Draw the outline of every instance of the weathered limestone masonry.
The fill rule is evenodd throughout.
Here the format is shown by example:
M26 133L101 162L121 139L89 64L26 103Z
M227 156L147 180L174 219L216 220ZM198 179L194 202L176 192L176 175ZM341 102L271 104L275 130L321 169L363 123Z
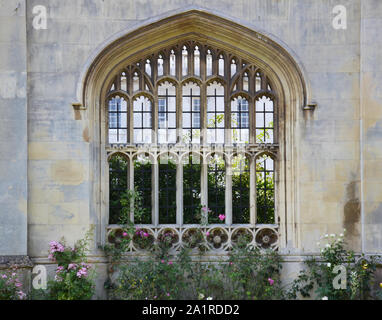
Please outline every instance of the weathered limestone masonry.
M104 240L106 222L99 209L104 203L105 195L97 192L100 173L92 169L101 147L93 134L98 125L98 118L88 110L76 110L71 104L82 101L82 91L87 71L95 58L112 42L142 26L191 10L208 13L234 22L265 35L279 44L296 60L309 90L309 103L317 102L315 110L303 110L303 105L296 109L293 122L294 157L286 160L286 167L294 167L295 181L293 197L284 199L291 209L284 230L285 245L281 249L287 260L285 271L286 278L297 273L304 255L317 252L316 242L323 233L341 233L343 228L347 228L347 239L354 250L367 253L382 253L382 36L382 0L164 0L0 0L0 268L19 260L28 269L31 265L29 259L36 264L49 264L47 257L48 243L64 236L70 244L83 236L90 226L96 227L91 261L98 265L98 296L104 297L103 287L106 271L106 260L97 248ZM337 30L332 27L333 9L338 4L347 8L347 28ZM47 7L47 30L33 28L33 9L37 4Z

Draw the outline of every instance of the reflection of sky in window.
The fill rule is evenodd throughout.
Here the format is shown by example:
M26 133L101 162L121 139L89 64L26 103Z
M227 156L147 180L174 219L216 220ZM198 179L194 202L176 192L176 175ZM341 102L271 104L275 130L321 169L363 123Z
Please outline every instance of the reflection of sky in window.
M147 98L142 96L135 100L133 104L134 116L133 115L134 121L134 143L151 143L152 116L151 113L151 101Z
M158 143L175 143L176 141L176 90L173 84L166 81L158 87L158 93Z
M182 103L183 111L182 115L183 123L183 134L182 132L183 137L182 139L184 143L200 143L200 88L196 83L190 82L183 86L182 95L183 93Z
M264 96L256 101L256 114L255 118L256 130L256 143L273 143L274 139L274 108L273 101L268 97Z
M232 143L249 143L249 109L247 100L239 97L231 101L231 117L232 139Z
M109 102L109 143L127 143L127 103L125 99L118 97L114 97Z

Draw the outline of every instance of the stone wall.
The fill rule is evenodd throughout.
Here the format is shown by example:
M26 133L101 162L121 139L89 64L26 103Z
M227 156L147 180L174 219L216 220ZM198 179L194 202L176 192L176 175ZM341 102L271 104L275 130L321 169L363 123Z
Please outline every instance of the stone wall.
M27 136L27 63L26 24L26 14L25 1L15 1L0 1L0 255L27 255L27 203L28 199L27 184L28 141Z
M361 145L362 186L363 200L363 220L364 250L368 252L376 252L381 253L382 249L382 77L381 73L382 67L382 51L381 46L382 40L377 31L382 29L382 1L368 1L362 1L362 11L360 49L360 114L362 118Z

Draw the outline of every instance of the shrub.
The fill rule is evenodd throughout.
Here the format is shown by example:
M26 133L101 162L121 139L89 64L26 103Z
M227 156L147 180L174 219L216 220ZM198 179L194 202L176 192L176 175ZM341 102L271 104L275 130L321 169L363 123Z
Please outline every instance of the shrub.
M379 290L378 290L376 295L379 300L382 300L382 282L380 283L379 284Z
M0 273L0 300L21 300L26 299L26 295L22 290L22 284L19 279L17 273L17 268L13 267L11 272Z
M90 239L91 231L88 231L84 239L77 241L73 248L66 245L63 238L60 242L54 241L50 242L49 258L57 264L56 274L54 278L48 281L47 290L44 296L41 291L32 293L33 296L40 298L55 300L85 300L90 299L94 294L95 285L94 284L94 279L95 273L87 262L86 259L86 252L87 252Z
M293 283L287 295L288 298L296 299L299 293L304 297L310 297L311 290L315 288L315 292L318 299L338 300L359 299L367 299L371 298L371 282L376 266L376 257L372 257L368 258L363 255L357 259L353 251L345 249L345 245L344 234L340 234L338 238L335 234L328 235L327 233L323 238L326 243L324 247L320 250L320 255L318 259L312 258L306 261L307 269L301 271L298 277ZM339 272L332 272L336 266L343 266L346 270L346 284L345 288L335 288L333 283Z
M235 246L228 260L211 263L201 263L201 251L197 261L192 261L190 254L190 248L183 248L177 256L171 258L168 252L168 246L171 242L167 235L162 238L163 244L159 243L149 256L144 260L136 259L128 264L121 264L116 285L112 291L111 297L117 299L203 299L207 297L207 299L281 299L283 296L279 274L281 267L281 259L277 252L269 251L263 251L259 249L250 247L243 243Z

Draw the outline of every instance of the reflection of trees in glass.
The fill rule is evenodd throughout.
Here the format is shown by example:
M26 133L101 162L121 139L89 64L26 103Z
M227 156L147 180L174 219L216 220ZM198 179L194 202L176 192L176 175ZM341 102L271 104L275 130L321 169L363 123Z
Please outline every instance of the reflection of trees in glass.
M217 114L216 117L212 118L210 118L208 123L207 126L208 128L212 128L219 127L219 124L222 124L224 120L224 114Z
M152 199L151 194L152 186L151 182L152 172L152 165L148 158L142 157L138 157L134 162L134 183L135 189L138 194L138 198L140 202L140 216L134 215L134 222L138 224L152 224L151 214L152 216L152 205L151 203Z
M128 163L127 159L122 156L117 154L118 155L113 155L109 161L109 224L116 224L118 223L122 208L121 201L127 192L127 167Z
M192 129L188 130L183 130L187 133L183 133L182 139L183 143L190 143L194 140L196 140L200 141L200 135L201 137L200 130L200 129Z
M275 223L274 174L274 162L271 157L264 155L256 160L257 223ZM249 160L243 154L233 157L232 164L232 213L233 223L250 223L249 201L250 183ZM183 165L183 215L184 223L200 223L201 165L199 159L190 157L188 162ZM135 201L139 201L139 215L135 214L134 221L138 224L152 224L152 165L147 157L142 156L134 159L134 185L138 196ZM209 223L222 223L218 218L219 214L225 214L225 193L226 181L225 162L222 157L216 155L210 159L208 166L208 206L211 211L209 215ZM170 157L167 163L159 164L159 223L176 223L176 164ZM121 215L122 207L121 202L127 195L128 185L127 181L128 161L124 156L116 154L109 161L110 174L109 199L110 203L109 224L117 224Z
M250 223L249 199L250 181L250 176L249 163L248 158L243 155L238 155L233 158L232 165L232 213L233 223Z
M226 183L225 179L226 175L225 168L225 162L223 158L216 155L211 157L208 163L208 206L212 213L209 217L209 223L217 223L222 222L217 218L221 214L225 215L225 189Z
M215 81L207 86L207 143L224 143L224 112L225 108L224 99L224 87L219 83Z
M247 100L239 97L231 101L231 121L232 143L249 143L249 108Z
M268 141L272 138L273 130L274 129L265 129L261 131L256 135L256 139L257 143L266 143L266 141ZM273 126L273 122L270 122L270 126L274 127Z
M255 105L256 111L255 117L256 117L255 124L256 122L256 143L274 143L273 133L274 135L274 107L273 100L267 96L263 96L257 100Z
M258 158L256 162L256 184L257 200L256 204L257 208L257 223L275 223L275 217L274 212L275 208L274 189L274 162L272 158L266 155L263 155Z
M200 184L201 170L201 161L198 156L189 156L188 163L184 164L183 169L183 219L185 224L195 224L200 223L200 204L201 188Z
M166 161L161 160L159 164L159 224L165 224L176 223L176 165L174 161L170 158L166 158Z
M190 82L183 86L182 99L183 131L183 143L200 143L200 88L196 83Z

